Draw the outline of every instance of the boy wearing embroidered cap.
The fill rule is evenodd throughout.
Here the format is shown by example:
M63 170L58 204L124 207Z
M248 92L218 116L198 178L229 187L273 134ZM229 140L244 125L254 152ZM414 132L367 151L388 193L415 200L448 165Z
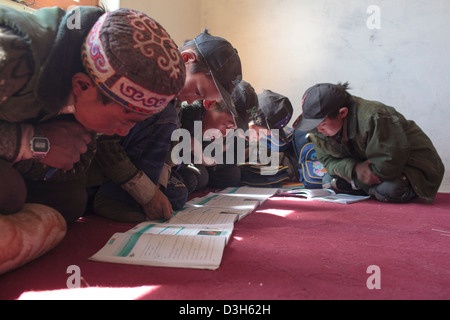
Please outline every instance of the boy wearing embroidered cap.
M315 146L318 157L334 180L330 185L342 192L359 189L383 202L408 202L417 197L432 203L438 190L444 174L444 166L430 139L413 121L407 119L393 108L376 101L368 101L347 93L348 84L336 84L322 83L309 88L303 96L302 114L296 121L295 129L303 131L311 131L310 137Z
M86 206L86 192L79 180L89 166L95 152L95 133L125 135L135 124L161 112L185 84L185 67L175 44L163 28L155 21L141 12L128 9L121 9L106 13L101 9L94 7L78 7L81 28L68 28L68 21L73 13L55 7L41 9L31 14L0 6L0 47L5 56L0 65L0 196L0 214L19 212L25 202L35 202L49 205L61 212L68 221L74 220L82 214ZM58 169L52 178L46 174L49 166Z
M186 42L179 48L186 70L186 83L177 95L177 101L173 100L161 115L159 121L153 117L135 126L130 132L128 136L116 141L106 138L100 141L96 159L98 170L111 180L102 185L95 196L93 209L96 213L115 220L134 222L164 218L169 220L174 210L181 209L186 201L188 191L181 181L175 177L178 173L171 170L172 162L170 158L171 132L175 130L178 123L178 116L174 112L175 106L179 107L181 101L185 101L191 104L198 100L223 100L226 110L235 113L234 106L230 98L233 88L242 79L241 62L236 50L227 40L212 35L205 31L194 39ZM190 111L195 113L190 115L193 121L203 119L203 104L195 111L191 110L184 112L185 119ZM158 135L148 136L148 123L156 121L151 132L162 132ZM168 156L164 165L165 155L161 156L165 150ZM234 117L230 116L231 122L234 127ZM163 117L163 113L172 113Z

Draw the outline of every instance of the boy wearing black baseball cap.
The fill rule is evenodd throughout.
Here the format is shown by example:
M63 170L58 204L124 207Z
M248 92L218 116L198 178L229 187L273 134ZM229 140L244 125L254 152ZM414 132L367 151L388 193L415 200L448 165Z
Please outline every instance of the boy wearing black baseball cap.
M303 112L294 124L295 130L310 131L310 137L315 146L318 157L334 180L334 185L339 189L355 190L360 189L382 202L408 202L417 197L432 202L436 196L444 174L444 166L430 139L413 121L407 119L393 108L379 102L365 100L347 93L349 83L339 84L320 83L310 88L304 93L302 106Z
M234 91L232 97L239 117L238 121L241 128L245 130L249 129L253 129L257 131L272 130L278 130L280 142L285 143L289 141L285 131L284 131L293 114L293 108L289 99L285 96L270 90L263 90L262 94L257 94L251 84L245 81L241 81Z
M239 84L242 79L242 73L241 62L237 50L226 39L211 35L206 29L201 34L194 39L186 42L180 48L181 54L184 60L188 74L185 85L178 95L178 100L182 101L186 101L190 104L197 100L223 100L226 105L235 117L237 114L231 95L235 87Z
M170 218L174 210L179 210L187 200L187 189L180 180L176 179L171 169L172 164L170 159L171 135L176 128L179 120L174 108L179 108L180 102L185 101L191 104L198 100L223 100L226 109L235 114L235 109L230 97L233 89L242 78L241 63L236 49L224 38L213 36L205 31L194 39L184 43L179 49L186 71L185 81L184 85L166 109L158 118L154 117L139 124L131 130L129 135L120 140L108 138L102 140L98 147L97 157L99 170L105 172L104 168L108 167L112 168L108 175L109 181L102 185L94 200L94 211L99 214L115 220L134 222L150 219ZM200 121L202 117L197 119L196 114L191 117ZM201 106L199 111L201 115L204 110ZM230 117L234 126L234 116Z

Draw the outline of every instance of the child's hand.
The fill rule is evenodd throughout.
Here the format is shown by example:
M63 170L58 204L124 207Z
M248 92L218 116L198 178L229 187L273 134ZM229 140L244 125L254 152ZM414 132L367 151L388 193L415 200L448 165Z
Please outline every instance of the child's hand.
M380 178L373 173L370 168L370 164L372 164L373 163L369 160L366 161L358 163L355 167L355 172L357 176L358 180L359 180L365 184L370 185L372 185L381 183L381 182Z
M168 199L161 190L158 189L152 199L147 204L143 206L143 210L147 216L148 220L157 220L162 219L169 220L173 214L173 210L169 200Z
M73 164L80 161L80 154L85 153L88 149L87 145L91 142L91 135L80 123L73 121L53 121L51 122L43 123L38 125L43 134L47 137L50 143L50 150L45 158L39 161L42 163L52 167L67 170L73 169Z

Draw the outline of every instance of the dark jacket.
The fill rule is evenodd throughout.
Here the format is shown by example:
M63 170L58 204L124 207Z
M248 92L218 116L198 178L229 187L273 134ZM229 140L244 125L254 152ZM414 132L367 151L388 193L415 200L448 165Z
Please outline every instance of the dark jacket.
M353 97L355 103L349 107L349 113L347 117L347 138L339 142L331 137L327 137L321 134L315 129L311 133L311 139L315 146L318 157L331 175L337 175L349 179L353 178L358 186L367 192L369 187L361 182L356 180L353 171L356 163L368 160L372 160L371 171L383 181L387 181L406 176L419 197L430 202L434 200L442 181L445 169L440 157L428 136L420 129L414 121L408 120L393 108L378 102L365 100L357 97Z
M171 136L173 131L177 128L178 122L178 114L175 106L176 102L174 99L163 111L143 121L136 124L125 137L113 136L99 136L97 145L98 149L93 163L89 170L89 177L88 186L102 185L100 190L106 195L114 199L135 205L139 205L132 196L122 188L125 184L142 172L152 181L153 185L144 185L145 188L155 188L158 184L165 161L171 145Z
M40 9L33 13L18 11L8 7L0 6L0 28L3 32L0 41L0 48L6 52L0 66L0 94L0 159L13 163L17 157L20 149L22 123L33 124L50 119L54 119L66 104L72 89L72 77L75 73L84 71L81 59L81 51L82 43L92 27L104 11L95 7L79 7L80 28L68 28L68 21L72 13L56 7ZM16 167L27 179L40 180L44 175L46 170L42 164L32 160L27 160L16 163ZM88 147L91 152L84 155L86 162L80 163L78 167L86 167L90 162L86 157L92 157L95 149L94 143ZM63 170L59 170L54 178L63 174ZM17 51L21 55L19 60L16 55ZM20 73L16 72L20 66Z

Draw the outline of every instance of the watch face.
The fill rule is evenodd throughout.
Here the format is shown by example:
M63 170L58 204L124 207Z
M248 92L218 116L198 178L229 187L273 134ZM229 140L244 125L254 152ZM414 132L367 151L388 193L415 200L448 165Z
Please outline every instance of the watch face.
M49 142L47 138L44 138L34 137L32 143L32 148L34 152L43 153L47 153L49 150Z

